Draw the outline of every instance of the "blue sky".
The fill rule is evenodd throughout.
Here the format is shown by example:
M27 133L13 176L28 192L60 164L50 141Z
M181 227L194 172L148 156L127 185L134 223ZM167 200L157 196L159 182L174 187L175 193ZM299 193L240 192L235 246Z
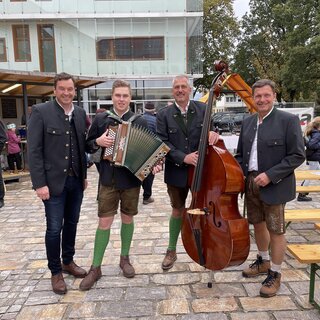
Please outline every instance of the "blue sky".
M248 10L249 12L249 0L234 0L234 7L235 15L239 18L241 18Z

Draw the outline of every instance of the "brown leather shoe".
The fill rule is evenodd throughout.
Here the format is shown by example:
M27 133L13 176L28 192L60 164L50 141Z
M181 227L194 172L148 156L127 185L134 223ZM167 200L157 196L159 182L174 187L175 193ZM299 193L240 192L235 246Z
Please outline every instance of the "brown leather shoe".
M59 294L61 295L66 293L67 292L67 288L63 277L62 273L58 273L58 274L52 276L51 279L52 288L54 293Z
M83 291L91 289L95 282L100 279L102 275L100 266L98 267L91 266L91 267L88 273L85 277L81 282L79 286L79 289Z
M84 278L87 274L87 272L82 268L77 265L76 265L74 261L67 265L63 264L62 263L62 268L63 272L70 274L77 278Z
M124 277L131 278L135 276L135 270L133 266L131 265L130 261L129 256L120 256L120 268L122 269Z
M177 259L176 250L170 250L168 249L166 253L166 255L162 263L162 269L164 270L168 270L172 268L174 264L174 263Z
M276 272L269 269L267 278L262 282L262 286L260 290L260 296L266 298L272 297L276 295L276 294L280 288L281 284L281 273Z
M270 261L268 260L263 260L261 256L259 255L257 255L257 259L251 264L250 264L248 268L242 271L243 278L244 277L250 278L265 274L268 274L268 270L270 267Z

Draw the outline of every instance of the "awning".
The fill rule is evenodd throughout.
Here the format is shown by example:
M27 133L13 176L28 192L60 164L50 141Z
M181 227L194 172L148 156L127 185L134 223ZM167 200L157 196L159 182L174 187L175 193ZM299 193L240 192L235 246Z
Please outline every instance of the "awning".
M49 96L53 94L53 83L56 73L34 72L14 71L10 70L0 69L0 96L18 96L22 97L24 93L24 87L25 89L25 94L29 97L42 97ZM96 77L74 76L75 81L77 89L81 89L95 85L107 81L101 77ZM20 84L20 85L4 93L2 91L9 88L16 84Z

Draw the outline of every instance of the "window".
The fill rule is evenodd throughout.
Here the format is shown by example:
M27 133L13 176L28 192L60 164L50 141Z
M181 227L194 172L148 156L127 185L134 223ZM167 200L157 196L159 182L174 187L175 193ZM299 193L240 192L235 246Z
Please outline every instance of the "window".
M54 31L54 27L55 26L47 24L49 25L38 25L38 40L40 68L40 71L45 72L56 72L56 67L55 46Z
M164 37L149 37L147 38L130 38L102 39L98 39L96 43L97 57L98 60L164 60Z
M2 118L17 118L17 114L16 99L10 98L3 98L1 99L2 109Z
M19 62L24 61L31 61L30 41L29 34L29 26L27 25L13 25L12 27L13 33L14 47L15 61Z
M6 48L6 43L4 38L0 38L0 62L5 62L7 61Z
M23 2L28 0L9 0L12 2Z

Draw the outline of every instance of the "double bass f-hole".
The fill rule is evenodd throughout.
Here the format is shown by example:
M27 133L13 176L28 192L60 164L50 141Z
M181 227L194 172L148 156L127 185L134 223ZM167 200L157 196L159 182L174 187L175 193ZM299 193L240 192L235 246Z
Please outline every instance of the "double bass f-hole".
M219 228L220 228L222 224L220 220L217 224L216 217L215 206L213 202L211 201L210 200L209 205L211 209L213 222L216 227Z

